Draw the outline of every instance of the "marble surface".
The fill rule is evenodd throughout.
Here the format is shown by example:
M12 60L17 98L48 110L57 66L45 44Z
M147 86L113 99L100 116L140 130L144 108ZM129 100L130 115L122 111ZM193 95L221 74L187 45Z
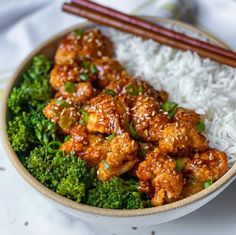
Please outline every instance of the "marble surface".
M108 228L102 228L96 225L87 224L72 217L56 209L43 198L33 189L32 189L16 171L4 153L0 144L0 235L50 235L54 234L61 235L120 235L188 235L232 235L236 234L236 181L230 185L227 189L216 198L206 205L198 210L182 218L163 224L151 227L134 229L133 228L127 229L120 228L120 231L108 231ZM211 1L197 0L197 8L195 20L196 25L213 33L218 36L236 50L235 35L236 30L232 30L235 25L235 20L232 20L235 15L236 2L232 0L227 1L217 0ZM113 3L117 6L116 0L108 0ZM224 15L222 12L222 4L223 4L225 11ZM52 20L56 21L58 26L58 19L54 17ZM72 23L71 18L68 18L68 24ZM45 37L44 27L46 26L42 25L42 29ZM48 14L47 9L43 10ZM67 21L63 17L63 22ZM22 26L18 23L18 27ZM24 51L28 48L24 47ZM53 9L54 14L56 9Z
M102 228L96 225L87 224L72 217L56 209L43 198L32 188L25 181L16 171L5 154L0 155L0 234L3 235L49 235L53 234L62 235L66 234L69 235L138 235L165 235L169 234L174 235L199 235L203 234L212 235L230 235L236 234L236 182L233 182L225 191L212 201L203 207L189 215L173 221L152 227L141 228L133 229L135 228L126 229L122 228L118 231L109 231L108 228ZM5 153L1 145L0 153Z

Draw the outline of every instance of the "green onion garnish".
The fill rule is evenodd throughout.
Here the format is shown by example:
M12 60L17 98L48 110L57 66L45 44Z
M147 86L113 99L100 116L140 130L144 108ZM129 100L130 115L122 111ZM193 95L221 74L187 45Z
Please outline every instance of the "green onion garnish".
M84 125L84 122L82 118L80 118L79 123L80 125Z
M76 29L74 32L76 36L84 36L82 35L86 32L85 31L84 29Z
M69 105L69 103L63 100L59 100L59 99L55 102L62 107L68 107Z
M177 159L176 162L176 169L178 172L182 172L183 167L183 163L181 159Z
M205 126L204 122L200 121L196 124L196 127L197 131L201 133L201 132L205 131Z
M136 96L140 94L141 93L143 93L143 87L142 86L138 86L131 84L132 85L128 85L125 89L127 94L136 95Z
M86 73L82 73L81 75L80 73L80 79L83 81L87 81L88 79L88 75Z
M69 103L65 101L64 101L59 105L62 107L68 107L69 105Z
M59 113L57 109L55 109L55 106L52 110L56 117L60 114Z
M88 69L91 63L89 62L91 61L83 61L82 63L82 67L86 69Z
M69 93L73 93L75 90L75 85L74 84L70 82L66 82L65 87L65 91Z
M139 156L143 158L145 158L148 151L146 151L148 150L143 147L141 147L140 151L138 153Z
M97 73L98 69L97 71L96 65L91 63L90 68L91 73L93 74Z
M71 135L67 135L64 139L64 142L66 142L70 140L71 139Z
M115 136L115 134L113 133L106 137L106 138L109 142L113 140Z
M111 89L104 89L104 93L108 94L114 97L115 96L118 94L113 90Z
M204 187L205 189L212 185L213 183L212 179L209 179L204 182Z
M108 170L110 169L110 165L104 160L103 159L102 164L103 164L105 169Z
M81 107L80 111L83 117L83 121L86 123L87 123L89 118L89 114L82 108Z
M129 124L129 131L132 137L137 140L140 140L142 138L140 136L133 127L132 122Z
M162 105L162 109L166 112L167 112L167 114L168 118L172 118L174 115L177 109L178 105L177 103L173 102L167 102Z

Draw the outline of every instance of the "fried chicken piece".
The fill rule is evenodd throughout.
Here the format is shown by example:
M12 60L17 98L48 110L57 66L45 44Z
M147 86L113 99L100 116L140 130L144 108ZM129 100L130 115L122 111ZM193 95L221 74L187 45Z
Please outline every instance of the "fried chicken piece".
M63 97L63 99L68 99L76 105L81 105L92 98L94 95L94 89L91 83L89 82L79 82L81 83L73 84L71 85L73 91L71 92L67 91L67 90L64 85L64 87L60 89L60 93L59 91L55 96L56 98L59 97Z
M204 188L204 183L200 182L193 178L190 178L186 183L183 188L182 194L181 198L185 198L193 195L203 190Z
M76 81L79 77L80 72L79 71L80 69L78 65L74 63L75 64L63 65L55 65L51 72L50 77L50 83L53 89L55 90L59 90L64 87L64 86L66 83L67 82L75 83Z
M100 88L104 88L112 81L118 80L120 77L123 70L123 69L120 63L116 60L112 60L112 59L108 57L104 57L100 59L98 59L93 62L96 67L97 71L97 74L98 78L96 82L96 86Z
M134 101L133 107L131 110L131 114L133 122L133 126L135 130L143 140L148 141L158 141L160 137L165 125L170 122L166 115L161 112L159 112L160 106L160 105L154 98L149 96L142 95L138 97L137 98L135 102Z
M140 181L140 191L147 193L151 199L152 206L157 206L161 205L178 200L181 194L183 188L184 182L183 175L176 170L176 161L171 158L167 155L163 153L158 149L156 148L153 152L149 153L144 161L140 164L136 173Z
M63 38L58 47L55 56L55 60L56 64L61 65L67 65L72 64L77 61L78 57L78 52L81 47L80 44L80 37L77 37L75 33L73 32Z
M124 102L117 96L113 97L111 95L105 94L101 94L96 97L90 100L89 106L86 109L86 110L88 114L88 118L87 127L90 132L97 132L109 134L114 133L120 134L125 130L126 130L129 124L128 108Z
M53 89L58 91L62 91L65 89L65 85L69 82L73 84L75 83L82 82L94 82L97 78L97 71L92 69L91 70L91 66L95 66L95 65L88 61L83 61L81 64L75 63L67 65L55 65L51 72L50 77L50 83Z
M149 141L151 141L158 142L162 135L162 133L165 127L170 121L167 117L163 112L158 112L155 116L150 122L149 130L147 140Z
M80 154L83 155L85 148L88 144L87 135L88 135L86 127L81 125L76 125L78 126L73 127L70 132L71 136L71 139L61 145L60 150L64 151L68 154L73 151L75 152L78 157Z
M87 161L87 163L91 166L98 167L99 163L107 157L107 154L110 148L109 144L105 139L105 137L100 134L89 134L88 136L88 140L89 144L85 151L85 153L83 157L83 159Z
M170 154L184 154L191 153L193 150L198 151L203 151L207 149L208 147L208 142L205 137L196 131L194 127L191 123L183 122L173 122L175 123L171 123L167 124L162 132L161 137L159 142L159 146L162 151L167 153Z
M185 169L185 172L189 173L195 177L199 182L204 182L209 179L215 181L225 174L227 172L228 166L228 160L227 156L224 152L214 149L210 149L202 153L196 153L193 157L193 158L187 165Z
M69 154L71 151L75 151L76 155L87 161L87 164L92 167L94 167L98 166L99 162L100 162L107 157L107 153L109 149L108 147L109 147L106 141L105 142L105 137L99 134L94 134L88 133L86 126L78 125L77 126L71 129L71 139L64 143L62 145L60 149L65 152Z
M57 122L62 131L66 134L69 133L71 128L75 126L78 122L80 118L79 107L75 107L71 105L71 101L65 100L63 100L61 96L60 98L56 99L52 99L44 109L43 112L45 116L45 117L49 118L52 122Z
M113 90L114 91L118 94L125 94L126 92L125 88L129 85L131 85L135 82L134 78L125 71L122 71L122 72L119 79L115 80L110 82L106 88L109 89Z
M129 107L132 107L138 96L140 95L153 97L155 100L160 101L161 99L160 93L157 91L149 84L145 81L139 79L135 79L124 71L123 71L119 79L111 82L109 84L106 88L114 91L121 96L122 96L122 99L126 102Z
M135 141L131 139L128 133L123 133L125 134L117 135L110 143L110 149L108 153L106 159L99 163L98 172L97 170L98 177L100 180L105 181L115 176L118 176L132 169L138 161L137 154L138 145Z
M194 111L189 109L181 108L177 108L177 109L174 116L174 120L177 122L185 122L190 123L195 126L201 121L201 116Z
M98 29L94 28L94 29L85 30L79 29L71 33L62 40L56 52L55 58L56 64L64 65L65 64L70 64L77 61L90 60L94 60L100 58L104 56L112 57L114 52L112 43L109 38L102 34L102 32Z

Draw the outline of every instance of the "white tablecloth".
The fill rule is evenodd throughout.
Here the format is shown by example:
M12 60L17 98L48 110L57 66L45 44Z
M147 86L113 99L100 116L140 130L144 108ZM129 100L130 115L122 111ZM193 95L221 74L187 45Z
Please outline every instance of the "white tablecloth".
M214 235L223 234L230 235L236 234L236 206L235 202L236 194L236 182L231 185L227 190L214 200L199 210L180 219L164 224L152 227L135 230L130 229L121 231L106 232L96 226L89 225L68 216L54 208L42 198L30 187L25 182L15 170L7 158L3 150L0 148L0 235L42 235L58 234L79 235L102 234L106 235L119 234L136 234L145 235L154 234L152 230L161 235L169 234L176 235L199 235L203 234ZM3 91L11 75L16 67L27 54L40 43L52 35L62 30L83 20L73 16L61 12L62 0L0 0L1 5L0 14L0 96ZM154 15L162 17L175 18L179 18L189 22L212 33L217 37L221 39L236 50L236 1L232 0L213 0L209 1L201 0L98 0L98 1L128 13Z

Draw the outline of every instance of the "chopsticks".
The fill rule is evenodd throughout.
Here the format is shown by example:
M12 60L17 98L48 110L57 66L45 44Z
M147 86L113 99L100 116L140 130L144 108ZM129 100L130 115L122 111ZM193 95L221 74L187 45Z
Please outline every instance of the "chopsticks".
M163 27L154 24L137 17L128 15L104 6L98 4L88 0L72 0L72 3L64 3L63 10L69 13L83 17L100 24L118 29L145 38L150 38L158 42L178 49L185 50L189 50L195 52L197 52L200 56L211 59L217 62L235 67L236 67L236 53L231 51L191 37L185 35Z

